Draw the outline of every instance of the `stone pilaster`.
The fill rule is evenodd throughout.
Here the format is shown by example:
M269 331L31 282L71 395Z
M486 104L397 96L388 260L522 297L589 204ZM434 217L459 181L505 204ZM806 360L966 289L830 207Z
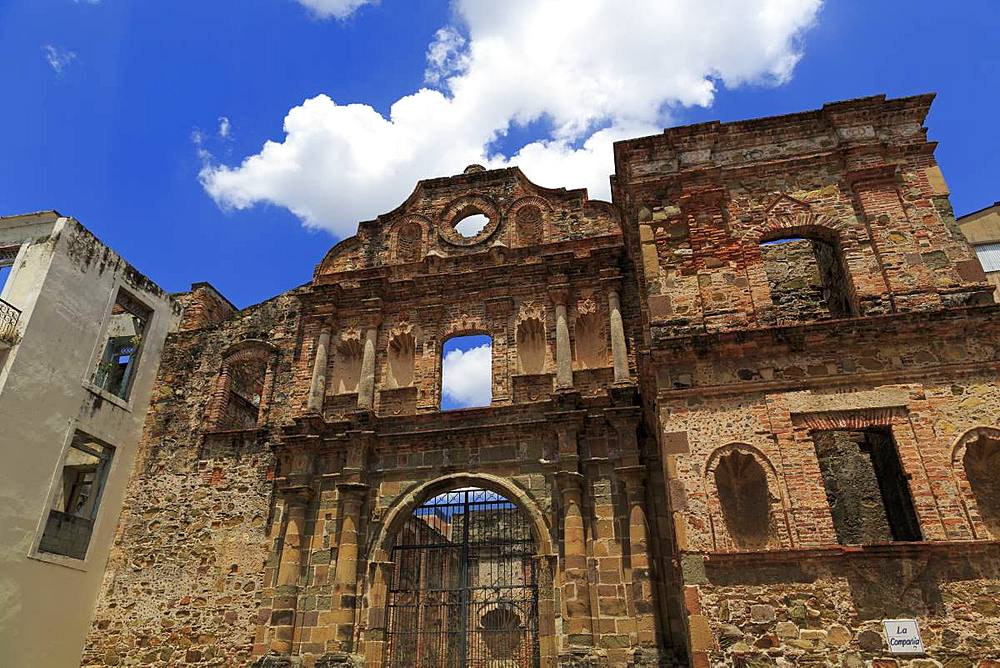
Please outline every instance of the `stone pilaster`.
M618 290L611 288L608 293L610 329L614 377L614 383L626 383L630 382L626 342L621 311L620 298Z
M372 410L374 403L375 377L375 355L378 326L374 324L366 329L363 342L363 353L358 390L358 410Z
M591 647L593 643L592 616L591 612L585 527L582 505L582 474L563 471L557 475L563 510L564 557L561 588L565 623L564 629L567 646L563 650L573 647Z
M349 652L353 650L354 627L357 604L357 584L359 537L359 528L361 512L368 486L360 483L343 483L338 486L342 509L339 531L339 538L333 585L333 598L331 615L329 620L336 628L334 636L337 645L341 651Z
M313 413L321 413L326 390L329 350L331 335L331 329L330 325L324 325L317 341L308 402L308 412Z
M568 389L573 387L572 360L571 346L567 316L567 290L555 290L550 293L555 304L556 324L556 389Z
M284 503L284 523L274 596L270 621L270 651L287 656L292 650L294 637L299 588L298 584L303 560L303 547L307 542L305 531L307 509L312 493L311 488L300 484L294 484L280 490Z

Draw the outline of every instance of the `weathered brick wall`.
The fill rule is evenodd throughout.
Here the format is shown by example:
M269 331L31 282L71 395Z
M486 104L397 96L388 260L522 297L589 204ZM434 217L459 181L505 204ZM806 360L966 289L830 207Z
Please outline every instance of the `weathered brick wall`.
M270 554L269 524L274 463L267 430L253 430L204 435L204 419L227 347L248 339L265 340L280 348L273 367L277 388L269 398L268 421L276 425L303 399L292 390L296 367L297 297L290 292L211 327L176 333L168 338L141 446L82 664L86 666L149 665L243 666L249 661L265 562Z
M616 145L616 199L626 211L625 240L642 273L637 278L645 301L640 371L653 388L642 394L658 436L669 520L659 516L673 534L681 592L664 594L682 609L683 629L673 629L695 666L750 666L818 664L893 666L879 629L882 618L917 617L932 660L914 660L906 665L994 666L998 608L991 603L1000 587L989 525L979 517L978 498L963 468L961 451L978 434L995 434L999 404L1000 315L986 303L982 277L970 269L971 252L956 232L943 180L921 126L930 97L888 101L880 97L841 103L790 117L669 129L662 135ZM910 498L923 543L895 543L905 504L891 505L898 486ZM843 457L852 434L877 450L875 463L852 442L857 461L883 477L863 480L847 471ZM886 479L887 453L897 457L907 480ZM837 541L875 545L846 548ZM862 316L825 324L824 319Z
M176 296L184 308L182 320L179 327L180 331L196 330L215 325L231 317L236 313L237 309L208 283L194 283L190 292L181 294Z
M770 288L763 266L760 242L780 236L814 235L839 247L850 283L854 311L869 315L986 302L984 278L976 272L972 252L958 230L947 198L948 192L921 124L931 101L929 96L887 101L880 97L827 105L821 110L783 118L723 124L711 123L666 130L665 134L616 144L617 199L634 226L625 225L636 261L643 269L639 284L648 298L646 309L653 336L673 336L774 324Z

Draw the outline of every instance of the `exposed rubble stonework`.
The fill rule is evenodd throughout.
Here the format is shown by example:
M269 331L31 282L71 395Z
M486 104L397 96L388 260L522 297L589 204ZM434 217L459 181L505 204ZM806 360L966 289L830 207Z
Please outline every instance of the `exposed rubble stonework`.
M326 254L309 284L239 312L206 285L185 296L186 319L169 341L83 665L299 666L391 665L574 666L1000 666L1000 555L997 476L987 474L1000 458L1000 306L952 216L947 190L922 127L932 96L864 98L784 117L683 127L616 144L612 203L590 201L584 191L540 188L514 167L422 181L400 207L369 222ZM484 408L441 412L441 349L448 337L484 333L492 338L492 403ZM506 519L480 531L521 536L485 557L460 516L433 509L444 492L481 489ZM532 587L472 612L467 562L481 584L502 564L521 564L505 583ZM917 619L928 654L912 658L891 655L880 622L896 618ZM478 233L465 237L454 225L471 214L489 219ZM413 589L416 605L403 630L397 610ZM464 574L458 585L436 587L435 573ZM401 576L402 535L415 572ZM422 637L399 650L401 630ZM434 561L422 540L449 555Z

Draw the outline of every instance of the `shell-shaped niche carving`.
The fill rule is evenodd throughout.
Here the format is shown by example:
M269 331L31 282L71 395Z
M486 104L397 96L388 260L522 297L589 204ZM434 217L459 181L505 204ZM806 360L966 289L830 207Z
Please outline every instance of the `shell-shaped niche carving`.
M543 372L545 364L546 342L544 327L541 319L537 317L528 317L520 321L517 326L516 337L517 352L521 372L525 374L539 374Z
M341 339L336 347L334 357L334 362L331 377L331 384L335 394L352 393L357 392L361 371L363 351L360 339L356 338Z
M409 387L413 384L414 376L416 342L412 332L406 330L395 332L390 339L388 349L388 362L387 385L390 389L395 388Z
M590 369L608 366L608 353L605 332L602 320L596 311L579 314L576 321L575 338L576 367L580 369Z

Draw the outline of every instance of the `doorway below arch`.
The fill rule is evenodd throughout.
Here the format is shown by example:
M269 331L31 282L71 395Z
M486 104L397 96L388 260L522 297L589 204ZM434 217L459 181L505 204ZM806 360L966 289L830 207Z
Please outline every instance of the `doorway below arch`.
M385 664L392 667L525 668L539 666L537 548L529 518L517 504L497 492L477 487L466 487L435 495L414 509L397 534L391 554L392 562L386 613L388 623Z

